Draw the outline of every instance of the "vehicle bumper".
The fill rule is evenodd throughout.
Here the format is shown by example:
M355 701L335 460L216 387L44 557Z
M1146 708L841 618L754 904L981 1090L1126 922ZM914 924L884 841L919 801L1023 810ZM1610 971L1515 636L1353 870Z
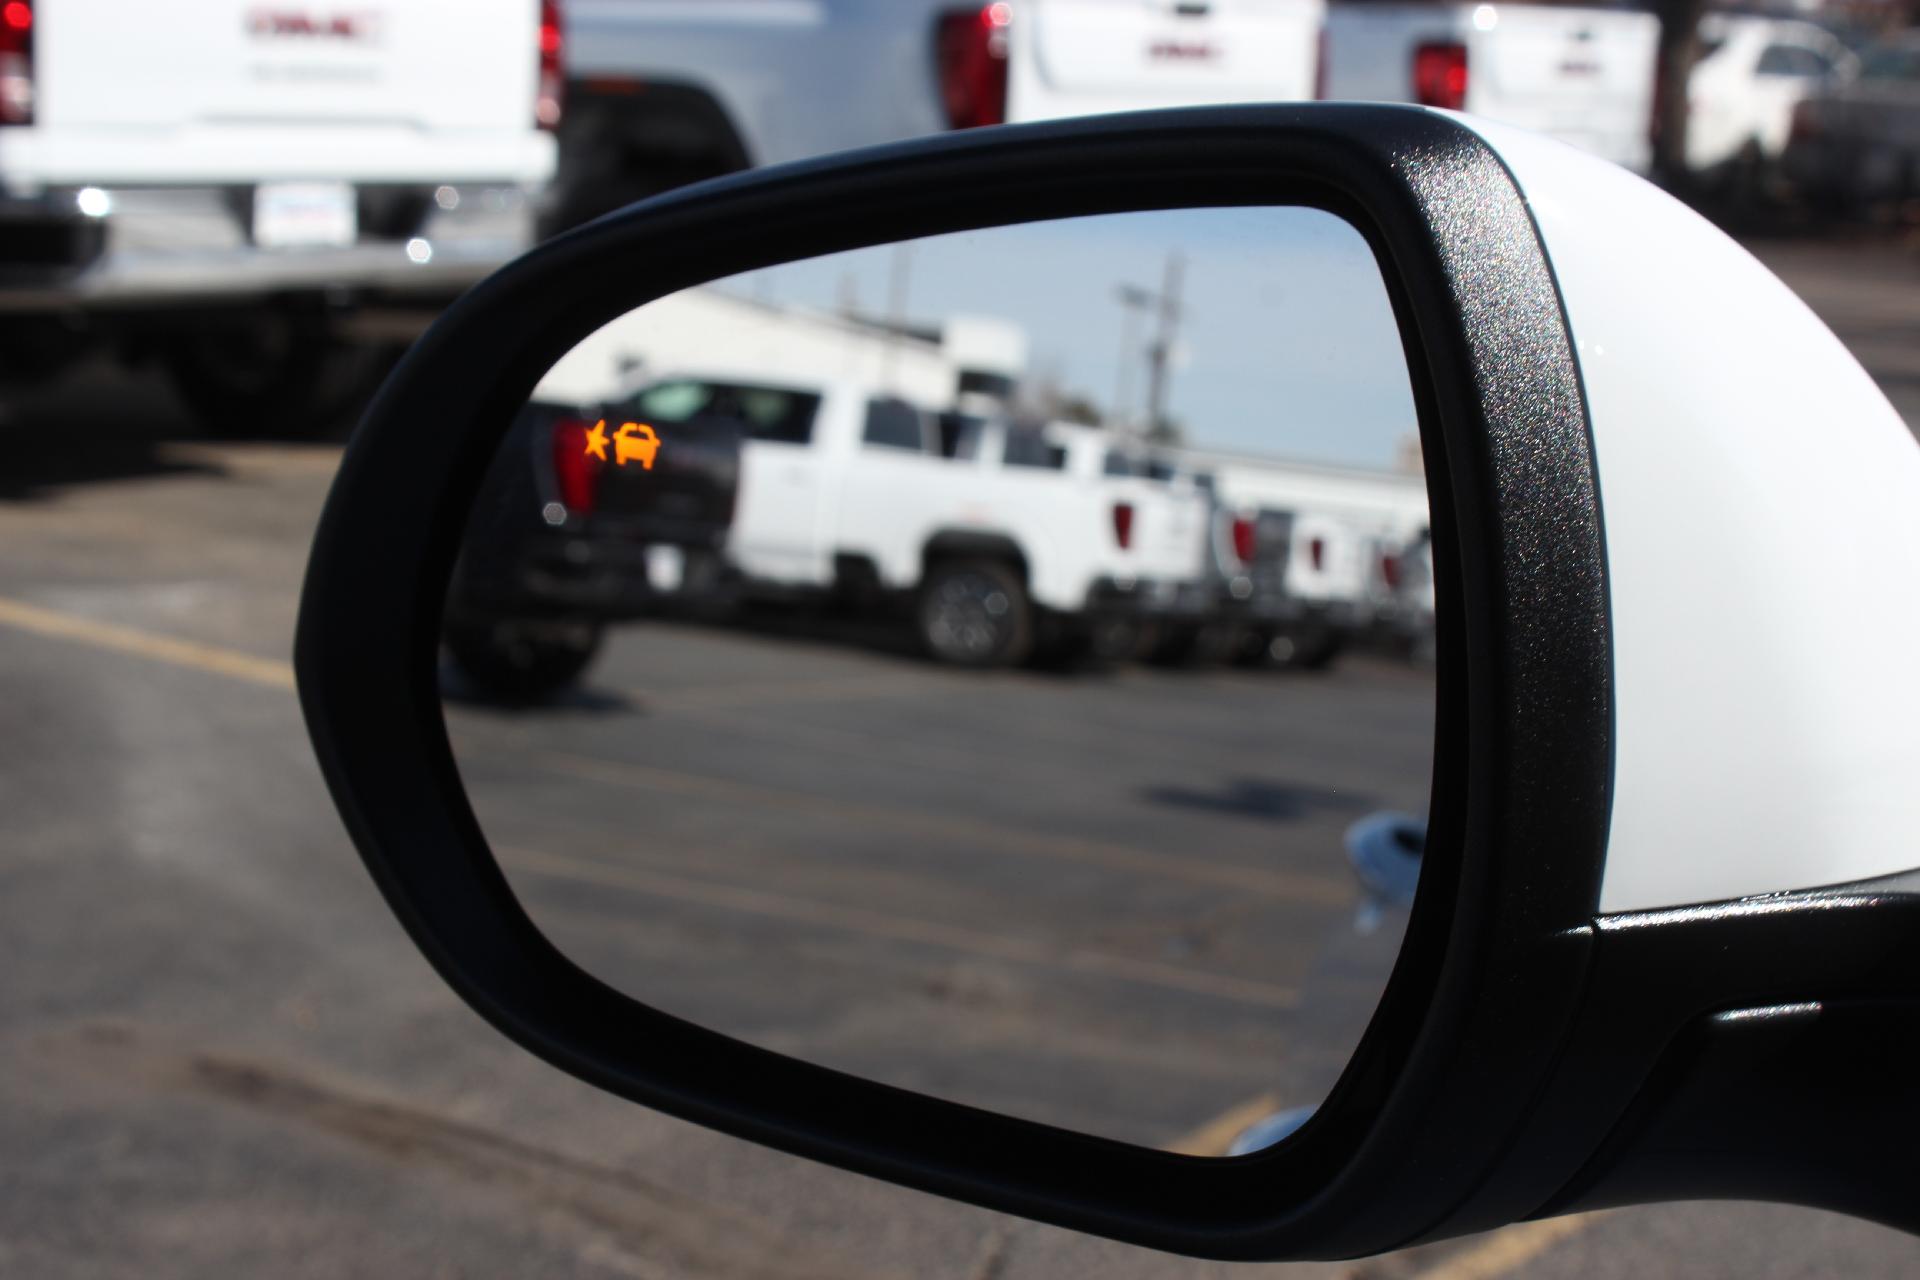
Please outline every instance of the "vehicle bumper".
M249 227L251 187L53 189L31 197L0 197L0 313L134 309L165 304L243 302L287 294L368 295L429 298L454 296L526 249L533 241L533 200L520 186L362 188L361 239L340 247L262 248L252 242Z
M618 621L656 613L666 602L710 595L723 585L727 576L722 557L708 548L689 548L670 543L639 543L559 534L534 540L517 553L509 569L465 576L457 601L460 612L493 616L589 618L598 621ZM677 573L663 574L667 562L678 563Z
M1088 612L1105 616L1126 616L1158 621L1202 621L1217 611L1217 593L1210 583L1104 578L1097 581L1089 591Z

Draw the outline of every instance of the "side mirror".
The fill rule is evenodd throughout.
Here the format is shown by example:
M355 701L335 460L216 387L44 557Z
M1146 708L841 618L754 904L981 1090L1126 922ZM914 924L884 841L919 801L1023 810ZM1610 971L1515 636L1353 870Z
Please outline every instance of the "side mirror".
M464 1001L530 1052L603 1089L744 1138L942 1195L1161 1249L1241 1260L1353 1256L1561 1212L1660 1199L1735 1197L1792 1200L1920 1229L1911 1159L1920 1131L1906 1068L1920 1042L1919 824L1920 593L1920 452L1889 405L1834 337L1764 268L1689 211L1627 173L1535 137L1417 108L1312 105L1194 110L984 130L719 180L650 200L542 246L474 290L439 320L393 374L347 452L318 533L302 604L296 655L302 705L334 799L373 877L417 945ZM1437 686L1424 854L1393 973L1330 1092L1235 1158L1204 1159L1078 1133L815 1063L640 1002L584 970L531 919L470 801L448 732L437 668L449 590L495 461L542 378L602 325L676 291L802 259L924 237L1126 212L1277 207L1321 209L1354 228L1378 265L1407 366L1430 512ZM957 617L993 614L1010 577L949 578ZM991 625L960 622L950 658L1002 656ZM864 443L911 453L917 427L869 414ZM1120 543L1149 538L1132 505L1114 503ZM1152 483L1092 465L1085 483Z

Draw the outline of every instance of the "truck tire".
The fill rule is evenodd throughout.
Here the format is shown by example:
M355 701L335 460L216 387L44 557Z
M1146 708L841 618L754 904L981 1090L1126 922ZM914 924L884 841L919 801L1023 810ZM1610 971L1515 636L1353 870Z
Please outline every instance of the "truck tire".
M177 336L166 345L162 358L176 390L209 436L312 440L358 409L378 385L399 353L385 344L352 344L288 316L262 315L243 323L198 329Z
M946 664L981 669L1020 663L1028 656L1033 644L1033 612L1022 580L1010 566L992 560L958 559L937 561L928 567L921 585L915 611L918 634L929 655Z
M598 622L549 622L533 623L500 620L449 622L442 639L458 670L485 700L516 704L545 701L578 679L599 651L605 628Z

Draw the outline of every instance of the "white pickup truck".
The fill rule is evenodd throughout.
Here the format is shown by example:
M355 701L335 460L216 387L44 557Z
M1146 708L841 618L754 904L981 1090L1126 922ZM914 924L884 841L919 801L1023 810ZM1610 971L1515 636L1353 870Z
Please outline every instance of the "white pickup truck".
M1324 0L858 0L571 0L565 15L571 74L555 222L565 226L668 187L738 169L975 125L1198 103L1311 99L1318 96Z
M929 653L944 662L979 667L1014 663L1045 647L1097 646L1106 627L1148 619L1177 600L1181 583L1198 576L1206 524L1201 496L1115 467L1099 432L1057 424L1018 429L992 418L961 422L944 454L937 417L860 380L765 381L681 371L652 381L616 401L611 409L657 425L721 420L744 427L740 480L727 554L752 594L838 593L852 600L910 597L917 631Z
M1327 96L1336 99L1409 102L1468 113L1544 133L1641 173L1651 164L1650 133L1658 21L1648 12L1626 8L1514 3L1408 3L1403 0L1339 0L1328 10Z
M9 0L0 30L0 383L40 377L94 347L160 358L209 430L289 431L316 424L334 393L366 368L372 339L351 331L366 303L426 311L440 305L531 243L533 204L554 172L563 83L560 14L553 0L382 0L317 6L297 0L199 0L173 5L104 0Z

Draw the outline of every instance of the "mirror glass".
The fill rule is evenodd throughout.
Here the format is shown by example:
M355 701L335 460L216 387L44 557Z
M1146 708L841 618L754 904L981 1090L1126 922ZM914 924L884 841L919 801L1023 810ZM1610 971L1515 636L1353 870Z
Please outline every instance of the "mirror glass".
M1433 596L1425 490L1407 363L1377 261L1350 225L1314 209L1231 208L1125 214L1016 226L877 247L725 279L642 306L591 335L552 369L498 448L446 595L442 675L447 720L472 803L516 891L547 936L583 967L648 1004L759 1045L874 1080L1133 1143L1219 1156L1279 1141L1323 1099L1361 1037L1396 956L1420 863L1434 743Z

